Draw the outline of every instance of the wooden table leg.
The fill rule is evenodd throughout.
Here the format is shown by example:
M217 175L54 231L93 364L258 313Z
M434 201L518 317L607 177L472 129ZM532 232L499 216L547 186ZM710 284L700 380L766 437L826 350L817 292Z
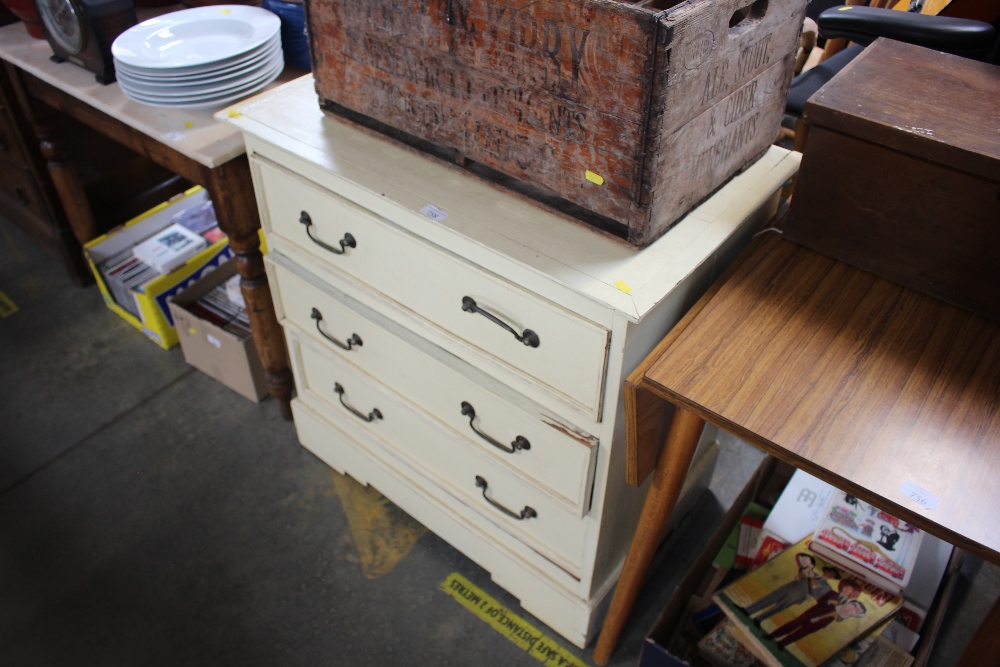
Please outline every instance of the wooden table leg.
M678 409L671 424L659 456L645 503L594 652L594 661L599 665L607 665L637 598L667 523L674 509L704 427L706 422L690 411Z
M290 404L293 382L282 330L277 321L260 248L258 232L260 225L247 157L244 155L211 170L208 188L211 193L220 229L226 233L235 255L236 268L241 277L241 288L246 305L255 344L264 368L269 391L276 400L285 419L292 420Z
M69 158L56 128L58 124L51 112L39 112L44 105L37 105L34 115L36 124L35 129L41 152L46 161L46 165L73 232L81 246L92 240L98 236L98 229L83 185L75 166Z

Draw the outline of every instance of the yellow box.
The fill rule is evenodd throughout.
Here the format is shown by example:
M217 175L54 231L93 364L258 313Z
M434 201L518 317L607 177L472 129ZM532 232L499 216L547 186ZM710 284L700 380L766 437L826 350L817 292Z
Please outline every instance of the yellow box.
M209 194L200 186L195 186L181 195L159 205L126 223L123 227L95 239L84 245L87 259L108 308L120 316L164 349L169 349L179 342L168 306L168 300L232 257L228 239L223 238L210 245L171 273L155 277L140 287L131 290L142 319L138 318L115 302L98 268L100 263L170 225L175 214L207 200Z

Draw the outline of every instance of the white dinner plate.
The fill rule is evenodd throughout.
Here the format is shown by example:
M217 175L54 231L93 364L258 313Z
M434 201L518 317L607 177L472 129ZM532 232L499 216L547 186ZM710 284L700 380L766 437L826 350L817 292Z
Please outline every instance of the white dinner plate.
M218 62L208 63L193 67L166 69L153 69L132 66L113 57L116 70L132 76L158 82L186 82L231 73L259 62L273 55L275 51L281 50L280 35L277 35L264 44L245 53Z
M161 97L144 95L122 88L123 94L130 99L147 105L177 108L208 109L219 108L229 103L249 96L261 90L273 81L281 74L283 66L276 68L267 76L256 82L235 90L214 95L206 94L202 96L197 96L191 100L183 100L165 99Z
M151 86L119 77L118 82L121 87L144 97L161 99L165 101L176 100L188 100L227 93L235 89L240 89L254 84L271 75L276 69L280 72L283 67L283 57L280 51L270 60L259 67L240 75L222 81L214 82L199 86L178 87L174 86Z
M280 30L280 19L270 11L257 7L242 5L213 5L182 10L150 19L128 29L116 38L112 46L112 55L127 65L152 69L168 69L185 68L216 62L242 54L263 44L275 36Z
M164 81L138 76L120 68L116 68L117 78L119 82L123 81L131 87L152 92L161 91L183 91L198 92L214 85L229 83L258 75L274 66L279 59L283 61L283 55L280 48L255 62L227 73L201 78L176 81Z

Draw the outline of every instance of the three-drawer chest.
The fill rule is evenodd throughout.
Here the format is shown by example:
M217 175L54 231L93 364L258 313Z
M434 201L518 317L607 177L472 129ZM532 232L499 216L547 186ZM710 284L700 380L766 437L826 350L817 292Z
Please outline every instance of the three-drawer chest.
M445 164L321 113L310 77L304 77L218 114L244 131L262 220L270 251L265 260L278 317L285 330L298 393L292 407L300 443L335 469L373 487L491 573L493 580L517 597L525 609L581 648L590 639L621 568L646 490L626 485L622 382L775 210L778 190L797 168L797 156L775 147L652 245L640 251Z

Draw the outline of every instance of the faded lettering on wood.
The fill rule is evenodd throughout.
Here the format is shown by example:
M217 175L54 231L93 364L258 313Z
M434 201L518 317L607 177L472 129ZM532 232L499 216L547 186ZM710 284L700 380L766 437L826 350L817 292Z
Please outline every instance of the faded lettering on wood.
M351 111L501 172L625 226L631 238L650 238L651 197L658 195L661 139L794 52L805 0L761 0L747 7L746 0L697 0L663 12L607 0L576 0L564 4L550 0L308 0L307 7L317 91L326 108ZM748 16L730 28L733 16L743 10ZM603 177L600 185L586 178L588 170ZM787 24L798 15L798 25L778 25L777 16Z

